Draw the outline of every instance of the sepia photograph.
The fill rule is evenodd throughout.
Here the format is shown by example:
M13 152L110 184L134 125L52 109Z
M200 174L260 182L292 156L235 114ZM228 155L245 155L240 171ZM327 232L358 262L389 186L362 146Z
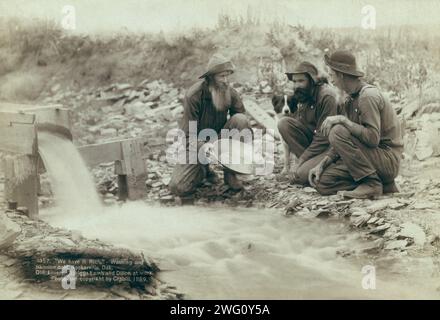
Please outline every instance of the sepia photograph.
M202 318L215 315L269 316L276 311L270 300L440 300L440 19L439 0L106 0L0 0L0 300L138 300L171 302L162 314Z

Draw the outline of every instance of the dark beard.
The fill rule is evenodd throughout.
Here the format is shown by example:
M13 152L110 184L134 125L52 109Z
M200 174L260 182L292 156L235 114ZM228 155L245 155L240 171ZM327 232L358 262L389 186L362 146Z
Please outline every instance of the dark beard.
M231 94L229 86L224 84L212 84L209 88L214 106L217 111L226 111L229 107L231 103Z
M308 89L301 88L297 88L294 92L294 97L297 101L301 103L305 103L309 101L311 101L311 96Z

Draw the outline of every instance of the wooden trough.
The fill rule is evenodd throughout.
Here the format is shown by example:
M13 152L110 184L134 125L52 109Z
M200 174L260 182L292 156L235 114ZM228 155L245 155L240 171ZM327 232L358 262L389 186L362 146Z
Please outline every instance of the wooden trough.
M38 153L38 131L48 131L62 135L72 140L69 110L58 105L46 106L36 106L32 105L4 103L0 103L0 152L7 155L2 163L5 179L5 198L10 205L27 208L29 217L36 219L38 215L38 205L39 175L45 171L44 165ZM78 148L81 155L89 167L102 163L115 162L115 172L118 176L119 198L123 200L129 199L133 200L141 198L145 190L146 167L144 162L143 149L144 139L128 139L106 143L83 146Z
M114 161L115 165L115 172L118 176L118 185L119 199L124 200L128 199L133 200L140 199L145 193L146 169L143 152L142 153L144 143L143 139L128 139L105 143L83 146L78 148L80 153L88 166L92 167L102 163Z

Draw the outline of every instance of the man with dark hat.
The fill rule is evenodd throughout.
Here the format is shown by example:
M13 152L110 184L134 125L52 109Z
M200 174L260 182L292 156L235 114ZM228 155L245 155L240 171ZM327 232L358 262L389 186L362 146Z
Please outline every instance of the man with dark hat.
M325 61L331 70L331 74L334 84L348 95L345 105L345 114L328 117L324 122L321 128L322 134L328 137L331 148L322 161L310 171L309 181L322 195L330 195L341 191L343 196L350 198L374 198L385 193L398 191L394 181L398 174L403 148L400 125L396 113L389 102L376 87L365 83L360 78L365 74L358 70L355 57L349 51L336 51L331 56L325 55Z
M293 99L297 105L297 109L292 116L287 116L280 119L278 123L278 129L283 139L287 144L291 152L295 154L298 159L297 167L291 178L292 183L304 184L308 183L308 176L309 170L317 165L322 159L329 146L328 139L320 133L319 129L324 121L328 116L337 115L338 111L338 107L336 91L328 84L326 79L318 76L318 70L312 63L305 61L297 66L293 71L285 73L289 80L293 82L294 88L294 92Z
M214 54L208 63L207 70L191 88L186 93L184 100L184 113L180 123L180 129L184 131L187 137L188 142L191 129L191 122L195 123L197 128L197 132L193 132L199 137L199 133L203 130L208 129L213 129L218 135L222 129L236 129L240 131L247 129L252 133L248 119L245 115L245 109L241 99L237 91L228 85L228 77L234 72L235 68L231 61L219 54ZM201 163L197 161L197 163L177 164L173 172L169 187L172 192L177 195L187 195L195 191L198 186L206 179L213 183L217 183L217 177L214 171L210 170L209 165ZM239 190L243 188L241 181L237 178L234 172L224 169L224 181L232 190ZM206 141L200 138L196 141L197 145L192 149L187 143L187 152L192 150L197 153Z

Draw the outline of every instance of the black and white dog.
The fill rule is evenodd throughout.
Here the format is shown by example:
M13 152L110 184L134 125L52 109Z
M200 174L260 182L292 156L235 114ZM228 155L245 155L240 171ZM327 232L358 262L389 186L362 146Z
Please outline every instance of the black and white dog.
M293 95L274 95L272 98L272 103L278 121L283 117L288 116L292 114L296 111L298 106L298 102ZM281 138L283 143L284 151L284 166L281 174L287 174L290 169L290 162L291 156L290 158L291 151L289 147L285 141Z

